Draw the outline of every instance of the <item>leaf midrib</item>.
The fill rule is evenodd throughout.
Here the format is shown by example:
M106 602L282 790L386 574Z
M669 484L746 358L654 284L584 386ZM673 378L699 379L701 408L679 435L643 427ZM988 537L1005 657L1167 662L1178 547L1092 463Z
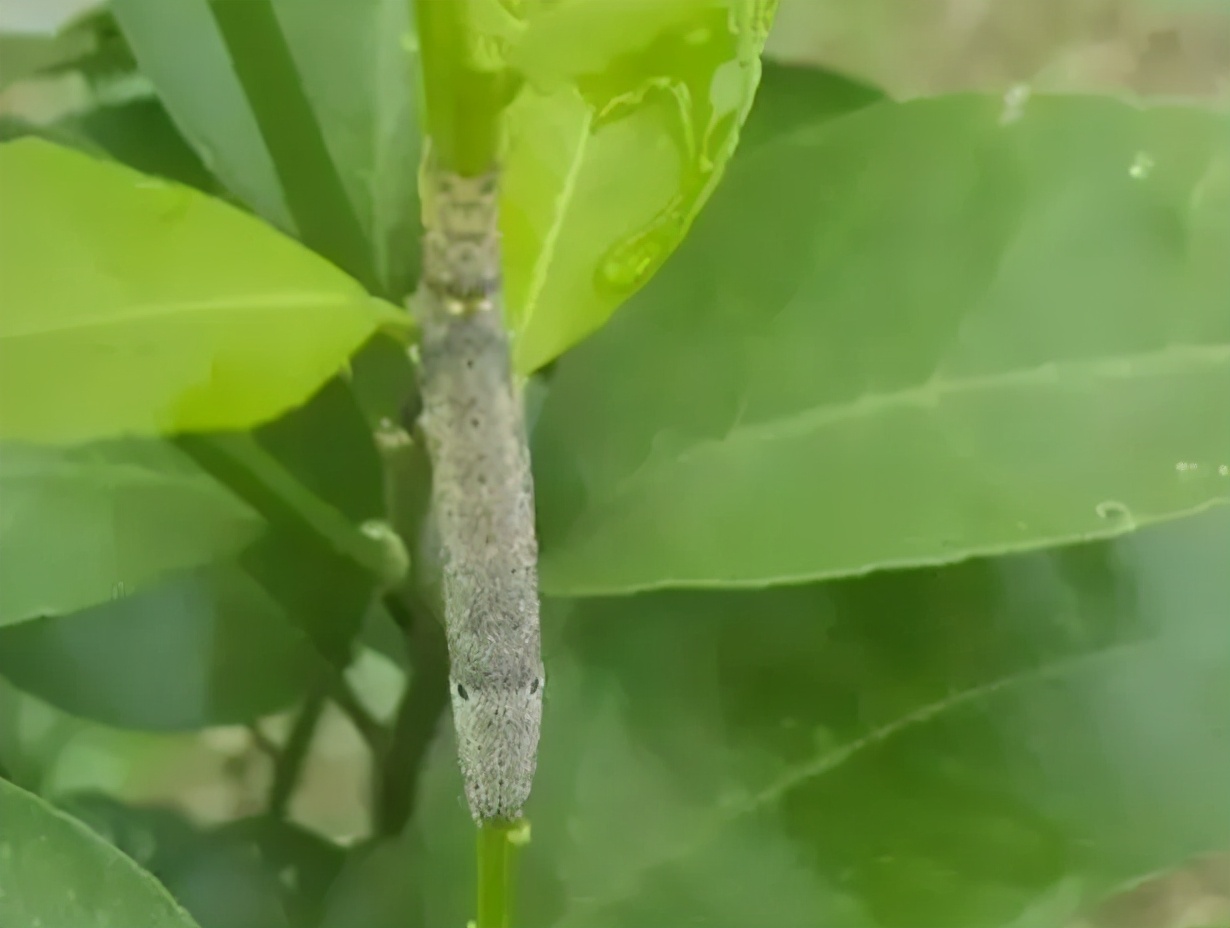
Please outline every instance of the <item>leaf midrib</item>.
M591 924L594 916L637 894L638 886L646 874L675 864L693 855L732 822L772 804L794 789L837 768L852 758L916 726L926 724L951 712L1030 684L1064 677L1088 667L1142 652L1152 640L1118 644L1102 650L1057 660L1049 664L1024 670L974 686L918 707L833 750L821 754L808 763L792 765L778 778L742 803L724 807L707 827L633 870L624 883L602 898L586 900L584 906L567 914L578 924Z
M574 156L565 175L563 187L556 199L556 221L551 224L543 241L543 247L535 264L527 291L522 321L522 331L528 331L532 322L548 277L548 273L558 251L559 238L576 193L577 184L588 148L594 116L593 109L587 105L584 118L580 123L579 139L574 149Z
M866 393L851 401L838 404L823 404L753 423L742 424L736 421L722 437L701 441L667 459L647 458L616 486L608 500L620 499L636 486L652 480L671 467L690 465L705 456L716 454L738 445L781 441L817 432L839 423L875 415L888 410L906 408L937 409L948 399L976 392L1040 386L1057 386L1164 376L1230 365L1230 344L1188 345L1175 343L1153 352L1046 363L1038 366L964 378L945 379L937 373L923 383L884 393Z

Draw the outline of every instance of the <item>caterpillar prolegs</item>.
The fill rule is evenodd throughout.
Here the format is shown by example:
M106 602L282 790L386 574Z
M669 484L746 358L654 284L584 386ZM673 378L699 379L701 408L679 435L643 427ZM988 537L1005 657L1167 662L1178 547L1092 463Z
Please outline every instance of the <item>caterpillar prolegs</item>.
M423 277L414 301L420 330L418 371L422 404L421 425L426 437L433 470L432 507L443 555L443 593L450 666L450 688L460 763L471 813L479 821L517 818L529 794L536 765L545 677L541 655L533 490L521 399L512 375L508 338L503 320L497 172L471 178L432 168L425 170Z

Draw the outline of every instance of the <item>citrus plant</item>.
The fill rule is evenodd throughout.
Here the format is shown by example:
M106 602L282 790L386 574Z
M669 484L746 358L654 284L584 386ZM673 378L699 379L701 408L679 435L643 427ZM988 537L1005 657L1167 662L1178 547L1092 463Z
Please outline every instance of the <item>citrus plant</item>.
M0 153L0 676L0 924L49 928L393 928L399 926L815 925L866 928L1058 926L1122 886L1230 844L1230 415L1230 118L1209 108L1084 96L963 94L903 101L823 70L761 61L775 6L767 0L466 0L457 31L427 29L406 0L115 0L8 58L3 80L71 71L91 82L94 105L48 125L5 124ZM475 829L464 804L451 727L428 458L415 428L414 324L405 306L418 281L422 99L472 99L476 74L489 98L431 133L457 162L490 143L501 151L506 323L530 421L548 678L539 765L512 877L476 880ZM219 825L57 782L20 709L28 704L116 731L182 733L291 713L262 809ZM370 833L348 840L303 828L291 807L319 721L329 705L345 712L371 755ZM358 692L359 664L378 652L405 680L388 713ZM503 832L479 841L487 864L512 850Z

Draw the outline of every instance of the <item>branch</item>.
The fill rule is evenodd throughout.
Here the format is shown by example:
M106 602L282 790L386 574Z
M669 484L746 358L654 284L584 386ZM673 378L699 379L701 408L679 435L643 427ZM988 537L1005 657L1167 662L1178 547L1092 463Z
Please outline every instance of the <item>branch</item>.
M297 715L287 742L275 758L273 776L268 796L267 813L274 818L281 819L286 817L290 801L301 777L302 769L326 703L326 688L318 686L309 692Z
M412 672L396 714L388 747L382 759L377 776L375 827L378 835L391 836L400 833L413 814L423 767L448 702L448 654L443 628L434 615L420 603L389 596L385 604L401 626L408 631Z

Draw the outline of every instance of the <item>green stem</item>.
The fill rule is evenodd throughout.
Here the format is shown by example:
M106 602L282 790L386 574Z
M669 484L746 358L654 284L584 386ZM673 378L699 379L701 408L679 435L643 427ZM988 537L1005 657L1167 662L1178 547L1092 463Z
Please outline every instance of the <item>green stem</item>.
M422 67L426 134L430 137L434 159L439 167L468 176L477 176L494 167L498 160L500 140L500 115L508 99L509 79L504 70L484 70L476 60L475 50L481 34L474 25L470 3L459 0L417 0L415 10Z
M528 840L528 823L522 822L490 821L481 824L477 834L478 891L476 928L510 928L512 860L515 846L523 844Z
M300 779L304 763L326 704L326 689L318 686L308 694L294 722L288 740L276 759L268 801L268 814L275 819L282 819L286 817L291 799Z
M387 749L388 735L381 723L366 708L340 672L335 671L330 674L328 679L329 695L334 703L346 716L365 743L374 757L382 756Z
M386 605L408 633L412 666L410 678L397 711L387 749L379 760L375 822L377 833L383 836L399 835L413 815L421 775L425 766L427 755L448 705L448 655L442 626L432 613L418 603L411 613L406 603L391 595L386 598Z

